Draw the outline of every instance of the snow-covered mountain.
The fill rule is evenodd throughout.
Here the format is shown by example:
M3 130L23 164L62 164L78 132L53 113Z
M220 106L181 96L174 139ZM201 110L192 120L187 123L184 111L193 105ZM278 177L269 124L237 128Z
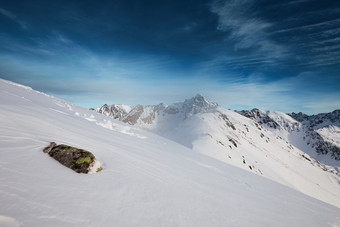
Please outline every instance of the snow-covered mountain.
M317 132L322 136L324 140L329 142L330 143L334 144L339 147L340 147L340 128L339 126L329 125L327 126L326 126L316 130L316 132Z
M309 195L340 207L340 192L339 161L334 159L338 157L338 148L325 141L315 131L303 131L303 125L283 113L273 112L268 117L265 112L258 110L261 116L254 118L246 115L255 114L251 111L237 112L224 109L217 104L208 100L200 94L190 99L167 106L163 104L152 106L145 106L139 105L133 108L119 119L124 122L145 129L183 145L194 151L265 177L298 190ZM295 138L294 132L301 129L304 133ZM316 149L323 148L322 152L317 153Z
M254 109L249 111L240 111L237 112L257 122L267 129L273 132L283 138L290 143L315 159L323 163L328 165L332 165L336 167L340 167L340 147L336 143L326 139L322 136L309 125L301 123L289 116L283 113L274 111L265 111L257 109Z
M127 106L128 105L114 104L110 106L106 104L101 107L102 108L97 108L96 111L105 115L111 117L115 119L119 119L120 120L125 116L131 111L131 107Z
M340 108L329 113L322 113L315 115L307 115L301 112L297 113L293 113L287 114L290 116L303 124L313 128L318 129L331 125L340 127Z
M321 136L322 136L324 140L339 147L340 147L340 110L339 109L333 111L329 113L323 113L315 115L307 115L301 112L288 114L290 116L304 125L311 127Z
M44 226L200 226L340 226L340 209L264 178L208 157L172 141L129 125L95 112L87 110L57 98L35 91L28 87L0 79L0 205L0 226L23 226L27 227ZM67 144L91 151L102 164L103 170L94 174L78 174L60 164L41 151L52 141ZM218 115L208 112L209 116L218 118ZM192 115L204 117L199 113ZM226 128L228 120L224 119ZM193 118L187 115L187 120ZM319 187L330 186L326 184ZM234 125L237 131L238 125ZM205 116L207 120L211 117Z

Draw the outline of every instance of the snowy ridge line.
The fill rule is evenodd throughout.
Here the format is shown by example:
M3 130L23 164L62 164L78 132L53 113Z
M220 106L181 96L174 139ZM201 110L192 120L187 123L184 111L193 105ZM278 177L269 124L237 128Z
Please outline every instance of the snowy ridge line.
M208 100L200 94L190 99L170 105L161 104L152 106L137 105L129 111L122 112L116 105L105 105L101 108L96 108L98 112L134 126L150 131L187 147L192 150L267 178L295 189L333 205L340 206L340 167L340 163L337 159L337 147L323 139L319 134L283 113L271 111L253 110L236 112L227 110Z
M23 88L27 90L33 90L31 87L20 84L10 81L0 78L0 82L1 81L8 84L19 87Z
M10 85L11 85L22 88L31 92L34 92L38 94L41 94L48 97L52 98L56 98L56 97L49 95L43 92L37 91L28 86L17 83L10 81L0 78L0 82L1 81Z

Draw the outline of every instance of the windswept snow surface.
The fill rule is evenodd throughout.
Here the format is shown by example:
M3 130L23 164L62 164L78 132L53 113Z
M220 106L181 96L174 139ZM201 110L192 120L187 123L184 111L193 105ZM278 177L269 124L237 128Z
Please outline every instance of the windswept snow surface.
M0 205L0 224L31 226L250 226L340 226L340 209L305 195L287 187L193 151L181 145L153 134L126 125L111 118L86 110L64 101L35 91L29 88L0 79ZM96 174L78 174L60 164L41 151L51 141L68 144L91 151L102 164L104 169Z

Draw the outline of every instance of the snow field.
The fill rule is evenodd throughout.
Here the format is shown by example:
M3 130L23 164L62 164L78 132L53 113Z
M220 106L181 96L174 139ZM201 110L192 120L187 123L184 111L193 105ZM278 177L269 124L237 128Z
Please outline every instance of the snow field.
M264 178L198 153L184 146L151 133L132 127L127 128L125 124L68 103L64 101L0 79L0 205L0 224L7 222L14 226L105 226L340 226L340 209ZM95 174L78 174L66 168L41 151L51 141L67 144L91 151L102 164L103 170ZM98 124L110 121L112 126L107 129Z

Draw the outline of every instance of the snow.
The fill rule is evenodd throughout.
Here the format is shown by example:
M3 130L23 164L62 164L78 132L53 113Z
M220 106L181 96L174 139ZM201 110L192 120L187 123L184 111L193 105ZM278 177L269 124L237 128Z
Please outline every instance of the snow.
M156 135L120 122L61 100L4 80L0 80L0 199L0 225L17 226L177 226L340 226L340 209L305 195L295 190L196 152L182 145ZM78 174L58 163L41 150L52 141L90 150L102 165L104 170L94 174ZM106 128L102 125L112 125Z
M328 168L333 170L338 173L340 172L340 161L333 158L330 151L326 155L321 155L316 152L316 147L321 143L325 141L333 145L340 147L339 127L331 125L327 127L314 131L308 126L304 125L291 117L283 113L274 111L261 111L266 115L278 123L280 127L276 128L270 127L265 124L263 125L266 129L275 133L300 150L308 154L309 156L323 164L328 165Z
M98 168L99 170L101 168L101 164L100 161L96 160L95 159L93 166L90 168L88 173L91 174L98 172Z
M333 143L340 147L340 126L330 125L327 126L319 129L316 131L326 140L331 143Z
M312 144L308 145L304 139L307 127L285 114L280 112L257 110L256 120L259 121L266 116L275 121L277 125L275 129L264 124L264 126L233 111L223 109L213 102L209 101L199 94L195 97L169 106L139 106L122 118L130 123L176 142L194 151L211 157L215 159L235 166L267 178L290 187L318 199L336 206L340 208L340 188L339 161L331 159L329 155L318 155L315 151ZM153 116L151 121L145 122L143 119ZM324 164L332 164L326 167Z

